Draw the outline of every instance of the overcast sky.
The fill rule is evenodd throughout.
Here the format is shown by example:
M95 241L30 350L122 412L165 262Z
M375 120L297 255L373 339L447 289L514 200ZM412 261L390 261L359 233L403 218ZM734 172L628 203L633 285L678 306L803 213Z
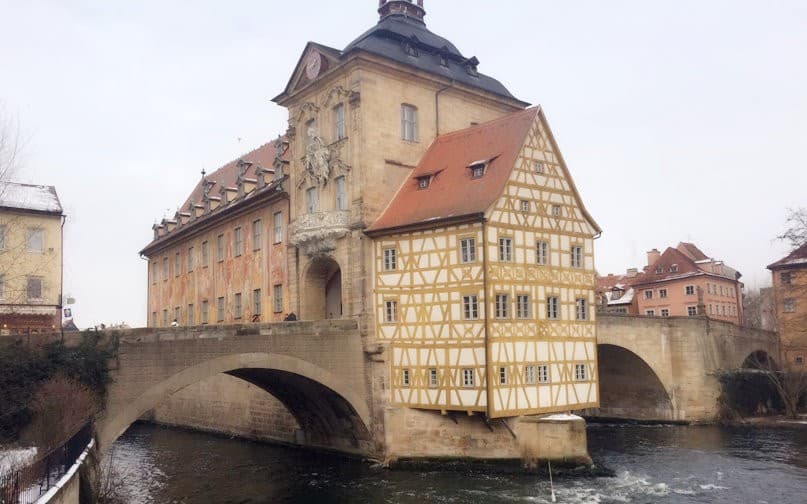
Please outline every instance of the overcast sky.
M740 270L748 287L770 282L765 266L787 253L786 245L771 240L783 230L787 207L807 206L807 169L804 152L807 124L807 1L670 1L426 0L428 28L454 42L465 55L480 58L480 71L501 80L517 98L542 105L588 209L605 232L596 245L596 265L601 274L644 265L646 251L690 240L709 254ZM269 100L282 91L307 40L342 48L377 21L377 0L237 1L82 1L0 0L0 100L17 116L28 139L17 180L56 186L68 217L65 238L65 293L76 297L75 314L79 326L125 321L133 325L145 324L147 269L137 252L151 240L153 222L176 211L198 180L202 167L210 171L286 131L286 112Z

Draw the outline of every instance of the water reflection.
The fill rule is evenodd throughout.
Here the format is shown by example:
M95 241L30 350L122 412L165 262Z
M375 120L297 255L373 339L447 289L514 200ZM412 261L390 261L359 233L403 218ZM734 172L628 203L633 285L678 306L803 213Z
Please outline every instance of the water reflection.
M407 471L374 470L360 462L279 447L137 424L115 444L114 464L129 475L124 490L132 503L187 504L205 503L240 504L272 502L307 503L477 503L550 502L549 482L533 476L493 474L481 470ZM804 502L807 483L807 430L783 430L723 429L716 427L688 427L594 426L589 429L590 449L595 460L616 471L616 478L559 479L554 482L559 503L721 503Z

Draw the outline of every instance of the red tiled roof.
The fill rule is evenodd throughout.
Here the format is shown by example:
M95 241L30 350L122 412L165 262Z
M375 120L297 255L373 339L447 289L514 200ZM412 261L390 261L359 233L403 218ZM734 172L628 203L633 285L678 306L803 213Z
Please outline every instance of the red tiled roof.
M694 261L698 261L705 260L709 259L697 246L692 243L686 242L680 242L676 248L687 256Z
M677 248L668 247L656 262L648 267L642 280L633 284L638 285L666 280L670 280L685 276L691 276L695 274L705 273L698 266L691 257ZM672 272L671 268L672 265L677 265L677 270ZM661 274L655 272L661 268ZM696 251L700 251L693 245Z
M380 217L368 228L369 232L485 212L502 192L528 133L538 115L539 107L532 107L480 125L439 136L432 144L417 166L410 174ZM484 176L474 179L468 165L482 160L489 161ZM425 189L418 189L418 178L432 175L429 187Z
M807 266L807 242L793 251L787 256L778 261L773 263L766 268L770 269L778 269L796 266Z
M258 165L264 168L272 168L275 158L275 142L269 142L219 168L213 172L206 175L207 180L216 183L211 186L209 194L218 196L221 187L235 187L238 174L237 164L241 160L252 163L252 166L247 170L246 175L249 178L256 178L256 169ZM180 209L182 211L187 210L191 203L200 203L203 198L202 180L200 178L193 190Z
M617 287L626 290L636 283L641 282L645 277L645 273L639 272L635 275L616 275L610 274L606 276L598 276L596 280L596 290L602 292L602 291L611 290Z

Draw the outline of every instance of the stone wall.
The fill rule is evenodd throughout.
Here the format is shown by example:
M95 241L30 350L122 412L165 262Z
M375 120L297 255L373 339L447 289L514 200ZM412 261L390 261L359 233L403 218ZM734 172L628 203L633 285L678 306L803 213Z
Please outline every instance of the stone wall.
M161 425L177 426L259 440L295 443L295 432L299 427L297 422L280 401L259 387L232 376L221 374L191 385L169 397L157 407L146 415L145 419Z

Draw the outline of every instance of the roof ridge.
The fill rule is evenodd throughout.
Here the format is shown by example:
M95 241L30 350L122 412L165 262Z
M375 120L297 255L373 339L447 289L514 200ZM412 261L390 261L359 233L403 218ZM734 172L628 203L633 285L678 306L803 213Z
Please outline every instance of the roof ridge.
M525 109L513 112L497 118L462 129L442 134L437 137L434 141L439 141L442 139L447 139L476 131L480 129L494 126L498 123L502 123L507 121L514 120L523 114L526 115L531 112L537 116L537 114L540 109L540 105L536 105Z

